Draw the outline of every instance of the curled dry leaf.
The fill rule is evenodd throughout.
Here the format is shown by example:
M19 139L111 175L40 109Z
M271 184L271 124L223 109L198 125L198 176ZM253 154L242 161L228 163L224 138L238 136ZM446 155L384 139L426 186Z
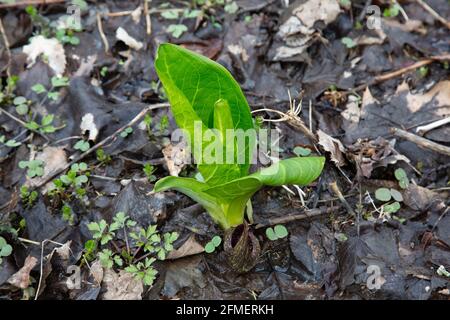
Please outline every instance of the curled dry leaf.
M345 159L344 154L346 150L344 146L339 140L332 137L325 133L319 129L317 132L319 139L319 145L321 145L326 151L330 152L331 155L331 159L337 166L341 166L345 165Z
M80 127L82 134L86 134L84 133L88 131L89 133L89 140L95 141L99 132L99 131L95 123L94 115L91 113L87 113L82 117Z
M310 0L301 4L297 7L293 9L289 17L280 27L276 36L283 44L275 49L274 61L286 60L290 60L305 53L307 48L311 45L316 30L314 26L316 22L321 21L327 25L336 19L340 12L340 7L337 0Z
M31 270L35 267L38 261L35 257L31 256L27 256L26 260L25 258L24 266L17 272L8 279L8 282L16 287L23 289L25 289L29 286L30 282L30 274Z
M204 252L204 247L196 241L194 233L177 249L172 251L168 254L167 259L177 259L188 256L198 254Z
M54 71L56 75L61 75L64 73L66 65L66 58L64 48L58 40L54 38L48 39L41 35L31 38L30 44L23 47L23 52L28 56L27 61L29 67L33 65L38 57L42 55L45 56L49 66Z
M117 273L111 269L107 269L104 273L103 283L105 287L106 291L101 298L104 300L142 300L142 294L144 289L142 281L135 278L132 274L125 271L121 270Z
M122 41L129 47L136 50L140 50L143 46L143 43L139 41L138 41L129 35L126 30L121 27L119 27L116 32L116 37L117 39Z

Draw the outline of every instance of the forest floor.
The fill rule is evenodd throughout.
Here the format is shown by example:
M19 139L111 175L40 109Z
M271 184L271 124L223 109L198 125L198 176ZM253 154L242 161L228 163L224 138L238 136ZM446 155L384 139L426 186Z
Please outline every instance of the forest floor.
M446 0L390 1L287 0L105 1L71 1L54 1L27 7L28 1L0 1L0 299L450 299L450 217L448 208L450 184L450 104L450 3ZM262 188L253 198L253 231L261 243L262 253L252 271L238 275L227 266L222 249L207 254L203 249L214 235L223 235L204 210L187 197L177 192L151 193L155 181L170 174L193 176L195 167L178 163L170 151L180 147L170 141L170 134L177 128L153 65L159 43L172 42L202 54L226 67L238 81L252 109L264 127L278 130L280 158L319 152L327 156L326 166L318 181L300 190L292 186ZM132 234L143 231L146 238L159 234L164 249L142 249ZM286 226L289 235L273 242L267 238L265 229L278 224ZM75 24L79 11L81 30L67 24L67 11ZM151 255L160 258L151 264Z

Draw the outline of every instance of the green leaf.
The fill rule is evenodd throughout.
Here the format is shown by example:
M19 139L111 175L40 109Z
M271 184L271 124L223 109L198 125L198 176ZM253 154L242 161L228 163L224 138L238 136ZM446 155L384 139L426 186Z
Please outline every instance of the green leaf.
M79 150L83 152L88 150L90 147L90 145L88 141L80 140L74 145L74 149Z
M398 190L391 188L390 191L391 194L394 199L395 200L400 202L403 201L403 197L401 193Z
M235 1L232 1L232 2L225 5L224 9L226 13L232 14L236 13L239 9L239 7Z
M215 251L216 247L212 242L208 242L205 246L205 248L204 248L206 253L211 253Z
M377 199L384 202L389 201L391 198L391 193L389 189L385 188L380 188L375 191L375 195L376 199Z
M16 147L20 145L21 145L21 143L16 141L17 140L11 139L5 142L5 146L10 147Z
M178 19L179 17L179 11L175 10L166 10L168 11L163 11L161 14L162 17L166 19Z
M225 113L227 103L232 120L233 129L253 130L253 122L248 104L238 84L224 67L205 57L173 44L163 44L159 47L155 64L156 70L162 82L171 104L172 112L179 127L187 131L190 137L194 137L194 121L201 121L201 127L203 131L214 128L214 112ZM199 166L199 170L207 183L214 185L221 183L225 180L229 181L247 175L251 159L246 158L245 163L238 165L226 165L204 164ZM195 148L199 148L204 151L208 143L202 141L201 145L194 146L194 141L190 141L195 157ZM237 150L247 155L250 147L247 142L244 150ZM215 111L215 106L218 101L222 110ZM239 167L240 175L234 168Z
M293 151L297 156L309 156L311 154L311 150L308 148L298 147L298 146L294 148Z
M395 202L393 203L388 205L384 205L384 212L389 213L394 213L398 211L401 207L400 203L399 202Z
M269 240L274 241L278 239L273 229L269 227L269 228L266 229L266 235Z
M399 181L404 179L407 178L407 175L404 169L400 168L399 168L395 170L394 174L397 180Z
M68 86L69 82L69 79L66 77L52 77L51 79L51 83L53 87L57 88L58 87Z
M19 105L26 104L27 101L25 97L21 96L17 96L19 97L15 97L13 101L13 104L17 106Z
M24 104L21 104L16 106L16 111L19 115L23 115L27 114L29 110L28 105Z
M173 37L178 38L185 32L189 29L183 24L172 24L168 26L167 31L167 32L171 33Z
M283 225L277 225L274 227L274 231L276 235L279 239L282 238L286 237L288 235L288 231L287 228Z
M54 101L56 101L58 99L59 95L59 93L57 92L48 92L47 94L48 98Z
M213 237L211 241L214 246L217 247L221 244L222 240L221 237L216 235L216 236Z
M354 40L348 37L345 37L341 39L341 41L346 47L350 49L356 47L357 45L354 41Z

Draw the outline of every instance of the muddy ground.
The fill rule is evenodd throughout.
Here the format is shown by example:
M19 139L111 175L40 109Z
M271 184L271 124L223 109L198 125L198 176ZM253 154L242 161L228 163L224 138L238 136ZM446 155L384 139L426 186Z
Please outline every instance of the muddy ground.
M151 1L148 8L143 1L74 1L80 8L82 30L57 34L58 19L66 14L70 1L35 6L35 12L18 1L0 1L1 34L0 47L0 70L2 89L0 100L0 198L0 235L5 241L0 269L0 299L225 299L448 299L450 294L450 217L448 213L450 124L443 125L420 134L416 128L450 117L450 3L445 0L409 1L344 1L326 0L292 1L254 0L228 1ZM203 246L216 234L223 234L199 205L178 192L150 193L156 180L176 171L183 177L194 174L194 166L176 166L163 150L176 147L168 139L176 126L168 107L150 110L151 123L138 121L127 134L115 134L147 106L167 102L153 65L158 44L174 42L223 64L239 82L253 110L266 109L256 112L265 128L279 129L281 158L293 156L297 146L327 155L325 170L316 182L302 189L302 197L296 188L264 188L253 197L254 230L263 249L255 269L239 275L228 268L222 251L203 253ZM103 219L110 224L115 213L123 211L142 228L155 223L162 232L179 232L172 257L154 263L158 274L151 287L121 271L124 267L102 268L95 257L86 257L85 243L93 237L86 224ZM73 190L51 196L48 183L67 172L66 165L74 159L88 164L88 179L78 197ZM375 193L381 188L399 190L400 207L390 212ZM290 236L276 241L267 240L265 228L280 223L286 225ZM74 275L67 267L80 266L81 287L69 288L66 281ZM119 232L109 248L116 253L128 247L126 236ZM20 161L43 160L43 171L34 175ZM102 157L96 150L84 157L80 140L88 142L87 149L104 140ZM427 139L425 144L407 140L391 129L399 129ZM381 14L377 22L364 13L369 5L377 5ZM318 138L315 144L299 127L300 121ZM22 185L37 192L34 200L21 193ZM60 85L51 80L57 74L68 77L68 82ZM156 170L148 177L143 170L144 164L151 164ZM49 114L54 116L49 129L41 121ZM401 182L395 171L401 167L407 176ZM118 40L117 29L124 29L128 37ZM303 106L295 115L290 108L293 103ZM45 42L31 41L41 34ZM423 9L424 2L431 6L432 12ZM39 127L26 125L35 120Z

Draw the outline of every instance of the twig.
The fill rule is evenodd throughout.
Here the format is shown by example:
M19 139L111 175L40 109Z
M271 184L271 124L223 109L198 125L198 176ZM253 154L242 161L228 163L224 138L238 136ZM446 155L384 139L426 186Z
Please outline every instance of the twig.
M102 20L102 18L99 12L96 16L97 20L97 25L99 32L101 38L105 48L104 49L104 50L106 54L109 50L109 44L107 39L103 31Z
M16 117L7 111L0 107L0 114L3 113L7 116L14 121L18 123L26 129L31 131L41 136L48 142L50 142L50 139L44 134L37 130L32 129L28 128L26 123L20 119Z
M391 128L390 130L392 134L399 137L412 142L423 148L432 150L439 153L449 156L450 156L450 147L444 146L440 144L431 141L427 139L397 128Z
M0 17L0 32L2 35L3 40L6 50L8 58L7 69L6 68L7 76L10 77L11 77L10 71L11 59L10 43L9 43L5 30L3 26L2 20Z
M151 21L150 13L149 8L149 2L151 2L151 0L144 0L144 13L146 21L146 31L147 35L150 35L151 33L152 28Z
M416 129L416 133L422 136L427 132L444 125L450 123L450 117L448 117L431 123L427 125L417 127Z
M443 24L448 28L450 29L450 22L448 21L437 13L437 12L426 3L422 0L416 0L417 3L437 20Z
M355 218L358 216L342 194L338 186L337 185L336 181L335 181L329 184L330 188L335 194L350 214L351 213Z
M12 3L1 3L0 5L0 9L9 9L17 7L32 5L45 5L63 3L67 1L65 0L27 0L25 1L15 1Z
M264 222L262 222L256 225L255 228L258 229L278 224L282 224L287 223L294 221L301 220L318 216L330 213L335 212L339 207L334 206L334 207L327 208L329 207L316 208L318 209L305 210L305 213L290 215L289 215L282 217L270 219Z
M450 60L450 54L443 54L445 55L434 56L417 62L409 66L390 72L377 76L370 81L355 88L347 91L348 92L359 91L364 89L369 86L394 78L403 74L409 72L426 65L430 64L435 61L443 61Z
M35 186L36 189L41 187L76 163L83 159L90 154L106 144L112 140L124 130L127 128L132 126L138 122L142 118L151 110L167 107L171 105L168 103L158 103L160 104L155 104L148 106L141 111L129 122L125 125L116 130L115 132L98 143L83 153L79 155L72 160L63 167L57 170L49 176L44 180Z

